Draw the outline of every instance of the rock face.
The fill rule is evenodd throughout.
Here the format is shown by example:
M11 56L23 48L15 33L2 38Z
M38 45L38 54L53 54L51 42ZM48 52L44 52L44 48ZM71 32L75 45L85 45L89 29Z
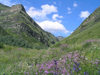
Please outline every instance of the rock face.
M12 6L13 7L10 7L0 4L0 26L11 36L17 39L18 38L20 38L29 43L33 46L39 47L43 45L44 46L51 46L49 45L53 44L58 41L56 37L52 35L52 34L45 31L29 16L26 12L23 6L23 5L20 4Z

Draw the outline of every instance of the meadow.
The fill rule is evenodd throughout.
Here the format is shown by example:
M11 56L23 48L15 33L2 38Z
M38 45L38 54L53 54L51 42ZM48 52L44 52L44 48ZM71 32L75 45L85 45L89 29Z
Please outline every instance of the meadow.
M0 75L100 75L100 41L98 40L88 40L84 42L85 43L71 45L65 44L60 45L59 48L55 47L53 47L46 49L39 50L35 49L22 48L12 47L13 46L0 45Z

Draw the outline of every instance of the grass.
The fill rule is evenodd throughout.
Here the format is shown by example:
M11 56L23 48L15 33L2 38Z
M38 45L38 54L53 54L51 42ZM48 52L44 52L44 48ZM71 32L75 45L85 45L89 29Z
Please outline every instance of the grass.
M100 65L97 64L98 65L98 67L96 67L96 64L95 64L93 64L94 63L96 63L97 60L100 60L100 42L92 42L92 44L87 44L88 42L85 43L80 45L81 44L74 45L76 46L70 45L62 45L66 47L54 48L50 48L46 50L41 50L20 48L8 46L4 46L6 47L0 49L0 75L4 75L2 74L9 75L25 75L26 72L26 75L28 75L29 72L29 75L34 75L32 74L37 75L34 73L38 73L38 75L52 75L56 72L55 71L54 69L55 67L54 60L55 60L59 63L58 67L62 69L57 71L60 73L56 75L61 75L61 73L63 74L64 69L65 69L69 71L65 73L72 73L69 70L72 69L73 70L73 74L76 75L84 75L84 72L89 73L88 75L91 75L91 73L94 73L94 75L99 75L98 73L100 66ZM76 64L72 61L77 58L80 59L80 61L77 63L80 63L80 67L78 67L83 69L78 72L78 73L74 70L73 69L73 64ZM41 65L45 65L42 67L47 68L46 64L49 64L49 66L51 61L54 65L49 69L41 69L43 70L39 71L41 67ZM80 58L76 56L76 58L72 58L76 53L77 55L77 53L84 57L84 60L82 57L81 59ZM63 62L62 63L60 62L64 60L62 59L67 59L66 64L62 64ZM45 73L46 70L49 72L52 71L54 71L54 72L54 73ZM71 60L70 57L66 57L71 54L72 53ZM69 63L70 67L70 69L67 67ZM74 68L77 68L77 65L75 65L76 67ZM92 63L92 64L91 65L91 61ZM39 67L36 66L38 65ZM66 67L61 67L64 66ZM65 57L67 58L64 58Z
M0 75L7 74L8 75L12 75L10 74L16 73L20 74L20 73L22 74L26 71L31 70L28 68L32 65L40 64L46 61L50 60L55 57L57 56L53 55L54 53L55 55L56 50L51 52L50 50L37 50L33 49L35 50L30 49L18 48L8 46L4 47L6 48L0 49ZM59 52L58 49L57 51Z

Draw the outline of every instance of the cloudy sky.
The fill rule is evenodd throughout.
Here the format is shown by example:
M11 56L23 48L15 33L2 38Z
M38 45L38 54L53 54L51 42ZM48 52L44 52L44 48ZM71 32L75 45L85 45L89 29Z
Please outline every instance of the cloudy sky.
M50 32L56 36L63 36L65 37L70 35L84 20L86 18L97 8L100 6L100 0L0 0L0 3L10 6L14 5L15 4L23 4L27 12L40 26L42 28L46 31Z

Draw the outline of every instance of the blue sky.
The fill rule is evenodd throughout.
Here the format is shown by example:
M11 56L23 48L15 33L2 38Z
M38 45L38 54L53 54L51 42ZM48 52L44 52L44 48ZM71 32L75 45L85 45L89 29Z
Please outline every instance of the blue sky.
M6 5L11 6L15 4L23 4L27 12L41 27L45 30L49 32L50 32L56 36L62 36L66 37L70 35L84 20L86 18L97 8L100 6L100 0L0 0L0 3L2 3Z

